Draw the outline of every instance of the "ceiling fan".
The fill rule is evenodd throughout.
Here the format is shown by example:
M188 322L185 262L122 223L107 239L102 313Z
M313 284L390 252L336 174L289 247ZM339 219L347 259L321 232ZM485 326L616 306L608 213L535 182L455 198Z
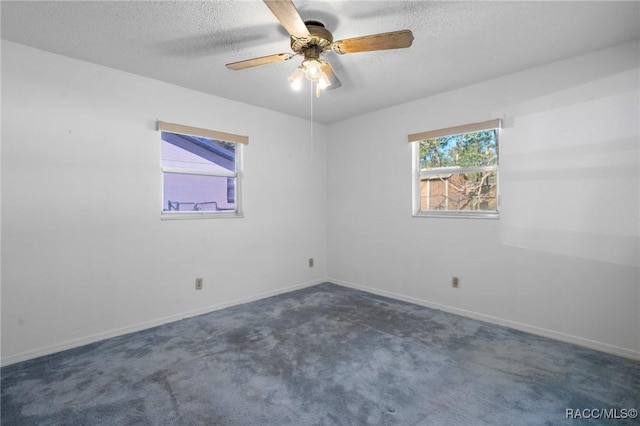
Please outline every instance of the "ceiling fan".
M301 89L304 78L316 84L316 95L319 96L321 89L334 89L340 87L341 83L329 62L322 60L320 56L331 52L342 54L402 48L410 47L414 38L411 30L404 30L370 35L334 41L332 35L321 22L311 20L303 21L295 6L291 0L263 0L290 35L292 53L281 53L225 64L230 70L238 70L292 59L295 55L302 55L304 58L301 64L291 75L288 79L294 89Z

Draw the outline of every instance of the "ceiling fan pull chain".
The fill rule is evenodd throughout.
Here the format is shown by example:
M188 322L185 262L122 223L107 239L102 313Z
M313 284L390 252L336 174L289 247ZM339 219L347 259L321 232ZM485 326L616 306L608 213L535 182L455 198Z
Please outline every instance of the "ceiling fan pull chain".
M310 134L311 144L313 147L314 137L314 107L313 109L314 104L313 89L313 84L311 84L310 87L309 97L310 103Z

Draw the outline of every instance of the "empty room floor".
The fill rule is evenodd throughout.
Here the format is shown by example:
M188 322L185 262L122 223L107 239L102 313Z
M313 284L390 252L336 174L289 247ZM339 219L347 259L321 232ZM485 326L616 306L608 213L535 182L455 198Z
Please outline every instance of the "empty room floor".
M327 283L256 301L2 368L2 425L458 425L577 424L576 412L602 415L588 424L638 424L632 413L640 407L640 362L332 284ZM617 419L605 420L600 409Z

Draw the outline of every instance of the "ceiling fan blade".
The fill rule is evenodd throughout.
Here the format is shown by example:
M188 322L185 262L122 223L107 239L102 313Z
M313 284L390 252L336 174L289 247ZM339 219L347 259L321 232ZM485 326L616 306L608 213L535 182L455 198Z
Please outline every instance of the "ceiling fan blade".
M338 88L342 85L340 81L334 71L331 65L327 61L322 61L320 68L321 70L327 78L330 85L325 89L332 90Z
M287 31L292 36L296 38L310 37L310 34L304 22L298 12L295 6L291 0L264 0L265 3Z
M398 31L371 35L341 40L336 41L331 45L331 49L335 52L341 54L392 49L402 48L406 48L411 46L414 39L413 33L409 30Z
M239 70L252 67L268 64L281 61L285 61L290 59L295 55L287 53L281 53L255 58L231 63L224 65L228 68L232 70Z

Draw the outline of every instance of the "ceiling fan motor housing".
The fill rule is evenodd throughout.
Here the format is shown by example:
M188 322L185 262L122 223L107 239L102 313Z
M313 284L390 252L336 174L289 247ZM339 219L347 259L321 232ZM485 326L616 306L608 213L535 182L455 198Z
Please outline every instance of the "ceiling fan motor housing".
M333 42L333 36L320 21L305 21L305 24L311 36L298 38L291 36L291 49L297 54L303 54L306 60L308 58L313 58L317 59L324 50L330 47Z

